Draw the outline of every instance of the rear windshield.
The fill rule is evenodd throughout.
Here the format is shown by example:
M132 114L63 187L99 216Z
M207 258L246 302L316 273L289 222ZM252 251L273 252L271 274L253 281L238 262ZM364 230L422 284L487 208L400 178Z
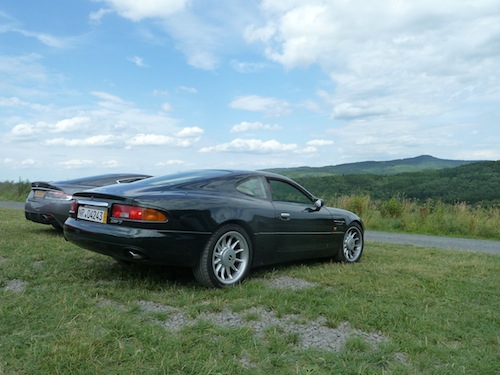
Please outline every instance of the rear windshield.
M169 186L182 185L208 179L221 177L227 175L231 174L231 171L219 170L200 170L198 171L194 171L184 172L162 176L150 178L146 180L135 182L134 185L137 186L143 184L150 186Z

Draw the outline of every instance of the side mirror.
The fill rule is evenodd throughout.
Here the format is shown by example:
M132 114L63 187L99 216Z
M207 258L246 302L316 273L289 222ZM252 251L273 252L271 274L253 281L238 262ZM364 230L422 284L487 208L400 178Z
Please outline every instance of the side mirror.
M319 210L320 208L324 206L324 201L321 199L316 199L314 203L314 206Z

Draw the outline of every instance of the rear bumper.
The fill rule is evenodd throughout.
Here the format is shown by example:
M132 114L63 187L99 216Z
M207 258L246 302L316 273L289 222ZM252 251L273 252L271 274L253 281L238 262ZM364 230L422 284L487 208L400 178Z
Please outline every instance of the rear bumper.
M117 225L101 224L68 218L64 225L64 235L67 240L78 246L113 258L130 262L185 267L193 267L198 263L200 255L210 237L211 233L201 232L186 232L122 227Z
M26 219L37 223L46 224L50 224L56 227L62 228L66 219L67 219L69 212L70 205L67 203L53 204L49 204L42 202L27 200L24 207L25 215Z
M34 212L25 211L25 217L26 219L37 223L46 224L53 224L54 220L53 216L45 214L42 214Z

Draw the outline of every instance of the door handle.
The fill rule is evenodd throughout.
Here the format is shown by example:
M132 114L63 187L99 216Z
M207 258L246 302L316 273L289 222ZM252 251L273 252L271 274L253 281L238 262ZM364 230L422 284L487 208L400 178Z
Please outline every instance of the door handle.
M284 212L280 214L280 218L281 220L285 220L285 221L290 219L290 215L291 217L290 213L284 213Z

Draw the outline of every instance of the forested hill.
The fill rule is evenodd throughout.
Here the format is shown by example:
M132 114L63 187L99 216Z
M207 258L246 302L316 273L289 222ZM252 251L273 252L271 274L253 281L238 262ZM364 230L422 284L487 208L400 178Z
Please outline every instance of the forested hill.
M452 160L441 159L426 155L422 155L417 157L387 161L369 161L320 167L305 167L268 169L267 171L283 174L293 178L303 177L312 175L313 176L339 174L375 174L379 175L403 173L404 172L414 172L426 170L432 170L456 167L467 164L475 163L478 161Z
M465 202L471 204L480 204L499 207L500 203L500 161L493 161L489 162L476 162L472 164L466 164L459 167L393 174L366 174L323 175L319 174L315 176L311 174L293 178L318 197L325 198L346 195L368 195L374 199L388 199L399 196L424 201L428 199L438 200L448 203ZM285 175L289 174L281 172Z

